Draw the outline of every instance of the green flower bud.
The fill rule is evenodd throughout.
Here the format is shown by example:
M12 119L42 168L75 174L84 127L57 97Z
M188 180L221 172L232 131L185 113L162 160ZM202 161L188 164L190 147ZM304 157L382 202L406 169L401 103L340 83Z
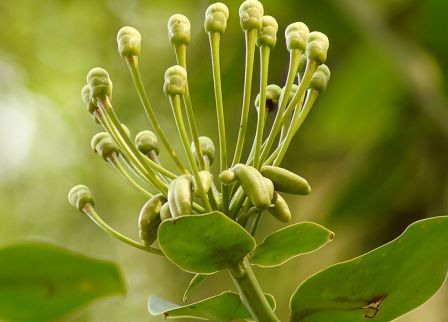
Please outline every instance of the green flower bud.
M171 181L168 191L168 202L171 214L175 217L186 215L190 215L192 212L192 203L193 199L192 192L192 180L190 175L181 175L175 179Z
M119 154L120 150L116 143L113 140L109 134L105 132L101 132L97 134L92 138L91 142L91 146L94 152L95 152L99 155L105 160L107 161L110 156L114 153Z
M208 137L205 136L201 136L197 139L199 139L199 143L201 147L203 155L208 157L210 164L212 164L214 160L215 156L215 147L213 141ZM197 156L196 149L193 141L191 144L191 150L193 155L196 160Z
M258 32L258 36L256 42L257 46L261 47L262 46L266 46L271 48L275 47L277 40L278 23L277 22L274 17L267 15L262 17L262 27Z
M150 246L157 238L157 231L159 226L161 222L160 212L162 207L167 200L160 194L154 196L146 202L140 212L138 222L139 232L139 236L142 241L146 246Z
M212 182L213 182L213 178L212 174L208 171L207 170L203 170L199 172L200 179L202 184L203 191L206 193L210 190ZM199 186L194 177L193 178L193 191L195 195L199 197L200 195L199 190Z
M112 93L112 83L106 70L98 67L94 67L96 68L91 69L87 75L87 82L89 86L91 98L95 104L97 98L105 96L111 97Z
M263 176L273 181L275 191L278 191L292 194L305 195L309 194L311 192L311 188L307 181L303 178L292 172L283 168L278 167L274 166L264 166L259 170Z
M240 182L241 186L254 206L258 209L262 211L267 209L271 204L273 197L274 191L274 187L272 181L262 176L260 172L256 168L242 164L238 164L233 167L233 171L234 171L237 178Z
M294 49L297 49L301 51L305 51L309 32L308 26L301 22L296 22L289 25L285 30L285 34L287 49L290 51Z
M291 221L291 213L289 208L286 202L281 195L276 192L275 191L273 203L268 209L268 212L276 218L282 222L283 222L287 223Z
M314 73L310 82L309 88L313 89L319 92L319 93L324 92L329 81L331 73L329 69L325 64L321 64L317 69L315 73Z
M139 56L141 51L141 36L138 30L134 28L129 26L125 26L120 29L117 34L117 40L118 50L119 54L123 57L135 56Z
M227 169L229 170L225 170L219 174L219 178L222 183L226 184L230 184L234 182L235 182L236 178L235 172L231 169Z
M267 86L266 91L266 104L265 108L268 113L274 111L278 106L278 104L282 89L277 85L275 84L271 84ZM255 101L255 106L257 110L258 111L259 111L260 101L260 94L258 94Z
M170 96L182 95L185 93L187 82L187 75L186 71L183 67L179 65L174 66L170 67L166 70L164 78L165 82L163 88L165 95Z
M158 155L160 151L159 148L158 144L158 140L155 134L149 130L145 130L138 133L135 138L135 144L137 148L141 153L146 155L147 154L151 151L153 151Z
M308 37L306 51L306 53L308 60L316 62L319 64L324 64L327 58L327 54L329 47L329 42L328 37L324 34L320 32L311 32Z
M81 92L81 96L83 101L86 106L89 113L92 114L94 113L97 108L97 107L91 100L91 96L90 89L89 85L85 85L82 89Z
M204 27L206 32L217 32L221 34L225 32L227 25L227 20L229 16L229 12L228 7L224 4L219 2L213 4L208 7L205 13L205 18Z
M298 70L299 71L297 71L299 75L303 76L306 69L307 63L307 58L305 54L302 54L299 59Z
M68 194L68 198L69 202L72 206L76 208L80 211L83 211L85 205L90 204L93 206L95 205L94 199L92 194L86 185L78 185L71 188L71 189Z
M239 9L240 22L241 26L244 31L254 29L260 30L262 27L262 21L264 13L264 9L262 4L257 0L245 0L241 5Z
M188 45L191 39L191 25L189 19L185 16L181 14L175 14L169 18L168 25L168 35L170 43L174 45Z
M167 202L161 207L160 214L160 218L162 222L167 219L173 218L172 217L169 207L169 203Z

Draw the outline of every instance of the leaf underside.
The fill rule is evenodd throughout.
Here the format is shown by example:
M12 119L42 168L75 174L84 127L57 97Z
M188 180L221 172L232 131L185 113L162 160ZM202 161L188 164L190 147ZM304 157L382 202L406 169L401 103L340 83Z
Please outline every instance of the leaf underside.
M26 322L33 321L37 322L50 321L63 317L80 307L96 299L114 294L125 294L125 288L120 271L114 264L85 257L54 245L38 242L28 242L9 246L0 249L0 320L19 322Z
M182 269L188 272L204 274L210 274L229 267L238 262L255 248L255 241L252 237L246 230L223 214L219 212L211 212L211 213L200 215L191 215L183 216L166 220L159 226L158 237L160 247L166 256L178 266Z
M437 292L445 280L448 268L448 216L443 216L422 220L410 225L403 234L396 239L372 251L352 260L334 265L314 275L302 283L291 298L290 306L291 310L291 322L356 322L367 321L384 322L393 320L421 305Z
M148 300L148 310L153 315L164 315L165 318L192 318L217 321L229 321L239 319L252 319L250 314L242 303L238 293L227 291L215 296L190 304L182 306L176 304L168 301L157 296L150 296ZM275 299L269 294L265 294L266 298L273 309L275 309Z
M304 222L291 225L277 231L266 237L264 241L257 246L251 257L252 264L264 267L271 267L280 265L297 256L315 251L333 239L334 233L322 226L311 222Z

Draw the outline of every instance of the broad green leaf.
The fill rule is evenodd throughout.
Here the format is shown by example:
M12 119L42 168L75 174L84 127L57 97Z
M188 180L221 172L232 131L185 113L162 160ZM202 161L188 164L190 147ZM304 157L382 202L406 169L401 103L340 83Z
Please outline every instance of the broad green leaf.
M229 267L235 264L255 248L255 241L249 233L243 228L235 222L220 212L211 212L211 213L200 215L191 215L183 216L166 220L159 226L158 235L160 247L166 256L182 269L188 272L206 274L210 274Z
M0 318L12 322L35 322L52 321L67 315L76 309L96 299L115 294L125 294L125 288L120 271L114 264L85 257L62 248L50 244L33 242L29 242L8 246L0 249Z
M184 293L183 298L183 302L187 302L190 292L203 282L209 275L199 274L195 274L193 278L191 280L188 287L187 288Z
M280 265L297 256L314 251L318 249L330 241L334 238L334 233L320 225L310 222L304 222L291 225L277 231L266 237L264 241L257 246L252 255L251 260L252 264L264 267L271 267Z
M293 322L359 322L371 319L376 322L384 322L393 320L419 306L429 299L441 286L446 278L448 267L448 217L444 216L422 220L410 225L400 237L368 253L349 261L337 264L318 273L302 283L291 298L290 307Z
M251 319L251 316L249 312L242 303L238 293L227 291L215 296L190 304L182 306L173 303L156 296L151 296L148 301L148 310L153 315L164 315L165 318L193 318L217 321L227 321L239 319ZM270 294L265 294L266 297L271 307L275 309L276 305L275 300Z

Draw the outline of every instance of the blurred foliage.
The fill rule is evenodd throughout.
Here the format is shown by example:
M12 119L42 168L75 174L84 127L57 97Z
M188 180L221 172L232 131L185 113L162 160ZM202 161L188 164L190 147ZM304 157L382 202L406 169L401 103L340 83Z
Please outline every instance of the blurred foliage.
M131 236L137 237L137 218L139 209L145 201L124 184L112 168L90 152L90 137L100 128L92 122L81 101L79 93L88 70L96 65L107 68L114 82L114 100L117 112L134 133L148 126L125 66L116 51L115 34L122 25L130 25L140 29L143 39L142 69L151 100L165 129L174 134L175 129L168 103L161 90L164 70L176 61L167 39L166 22L173 13L183 13L191 19L193 36L188 55L192 97L201 133L217 140L211 73L207 39L202 27L203 13L209 1L150 1L136 0L60 1L4 0L0 2L0 202L0 244L30 238L46 239L91 256L116 261L124 270L129 289L126 299L115 298L98 304L80 314L74 321L161 321L149 316L146 309L147 296L152 292L179 303L189 279L188 274L180 272L169 261L134 250L111 239L67 205L66 193L73 184L88 184L96 196L99 211L106 220ZM330 41L329 65L332 71L332 78L327 92L319 101L295 140L284 165L310 180L314 192L309 197L293 199L294 221L313 220L336 232L335 242L324 250L271 271L257 270L265 290L277 297L279 317L286 317L288 297L305 277L333 263L350 258L394 238L410 223L418 219L448 213L448 101L447 97L448 47L445 37L447 2L436 0L419 1L415 0L329 0L315 1L293 0L264 0L265 12L277 18L281 30L293 21L304 21L312 29L328 34ZM224 96L229 142L235 143L242 94L244 51L237 13L240 1L230 1L229 27L223 39L222 57ZM448 313L443 309L447 299L446 288L428 304L398 321L425 321L429 315L433 322L448 321ZM272 54L270 83L284 82L288 58L283 38ZM231 283L227 276L219 274L204 282L205 287L195 290L192 300L219 293ZM277 224L267 218L257 238L261 239ZM255 109L251 113L251 132L255 124Z

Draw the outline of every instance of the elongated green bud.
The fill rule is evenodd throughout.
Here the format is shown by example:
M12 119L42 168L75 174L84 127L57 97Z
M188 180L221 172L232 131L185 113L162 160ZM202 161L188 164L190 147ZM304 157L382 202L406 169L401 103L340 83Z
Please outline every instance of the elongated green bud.
M281 195L276 192L275 191L273 203L268 209L268 212L276 218L282 222L283 222L287 223L291 221L291 213L289 208L286 202Z
M328 37L324 34L320 32L311 32L308 37L306 50L306 54L309 61L313 61L319 64L324 64L327 58L327 54L329 47L329 42Z
M161 207L160 214L160 218L162 222L167 219L173 218L172 217L169 207L169 203L167 202Z
M139 236L142 241L146 246L150 246L157 238L157 230L161 222L160 212L163 204L167 201L161 194L158 194L149 199L142 208L139 215L138 222L139 232Z
M283 168L278 167L274 166L263 166L260 170L261 174L265 177L271 179L274 185L275 190L278 191L292 194L305 195L309 194L311 192L311 188L307 181L303 178L292 172Z
M237 178L240 182L241 186L246 193L249 199L256 208L262 211L267 209L271 204L273 197L274 191L274 187L272 181L262 176L262 174L254 167L241 164L238 164L233 167L233 171L234 171Z
M208 7L205 13L205 18L204 27L206 32L217 32L223 34L227 27L227 22L229 15L229 11L227 6L220 2L218 2L213 4Z
M281 93L282 89L277 85L275 84L271 84L267 86L266 91L266 102L265 106L266 110L268 113L273 111L277 109L279 100ZM255 106L257 111L259 111L260 101L260 94L258 94L255 101Z
M211 173L207 170L203 170L199 172L199 174L200 180L202 184L203 191L207 194L210 189L213 181L213 177ZM197 183L194 177L193 178L193 191L195 195L199 197L200 195L199 186L198 181Z
M241 5L239 9L240 22L241 26L244 31L254 29L260 30L262 27L262 21L264 13L264 9L262 3L257 0L245 0Z
M82 89L81 92L81 96L83 101L86 106L89 113L92 114L94 113L97 108L97 107L91 100L91 96L90 89L89 85L85 85Z
M168 35L170 43L174 45L188 45L191 39L191 25L189 19L185 16L181 14L175 14L170 17L168 23Z
M183 95L185 92L187 84L187 75L186 71L183 67L179 65L174 66L170 67L166 70L164 78L165 82L163 88L164 92L166 96L170 96Z
M109 134L105 132L102 132L98 133L92 138L91 143L92 150L99 155L105 160L107 161L110 156L114 153L119 154L120 150L116 143L113 140Z
M139 56L141 51L141 36L138 30L134 28L129 26L125 26L120 29L117 34L117 38L118 52L122 57Z
M289 25L285 30L285 34L287 49L290 51L294 49L300 50L300 51L304 52L306 48L307 41L309 34L309 30L306 24L300 22L296 22Z
M313 74L309 87L319 92L320 93L324 91L325 91L331 75L329 68L324 64L321 64L317 69L315 73Z
M168 191L168 202L171 214L174 217L176 217L184 215L188 215L192 213L192 203L193 199L192 192L192 180L190 175L181 175L177 178L173 180L170 184Z
M231 169L227 169L229 170L225 170L219 174L219 178L221 182L225 184L229 184L234 183L237 178L236 177L235 172Z
M111 98L112 94L112 82L107 71L98 67L94 67L96 68L91 69L87 75L86 79L89 86L91 98L95 104L97 98L106 96Z
M213 162L215 158L215 147L213 142L209 137L205 136L201 136L197 139L199 139L199 143L201 147L203 155L208 157L210 164L210 165L214 163ZM191 145L191 150L193 155L196 160L198 158L194 142L192 142Z
M68 198L69 202L72 206L76 208L80 211L83 211L84 207L88 204L95 205L95 202L92 194L87 186L83 185L77 185L73 187L72 187L68 194Z
M135 138L135 143L137 148L141 153L146 155L147 154L151 151L153 151L158 155L160 151L159 149L158 140L155 134L149 130L145 130L138 133Z
M262 17L262 27L258 32L258 36L256 42L257 46L262 47L262 46L266 46L271 48L275 47L277 40L278 23L277 22L274 17L267 15Z

